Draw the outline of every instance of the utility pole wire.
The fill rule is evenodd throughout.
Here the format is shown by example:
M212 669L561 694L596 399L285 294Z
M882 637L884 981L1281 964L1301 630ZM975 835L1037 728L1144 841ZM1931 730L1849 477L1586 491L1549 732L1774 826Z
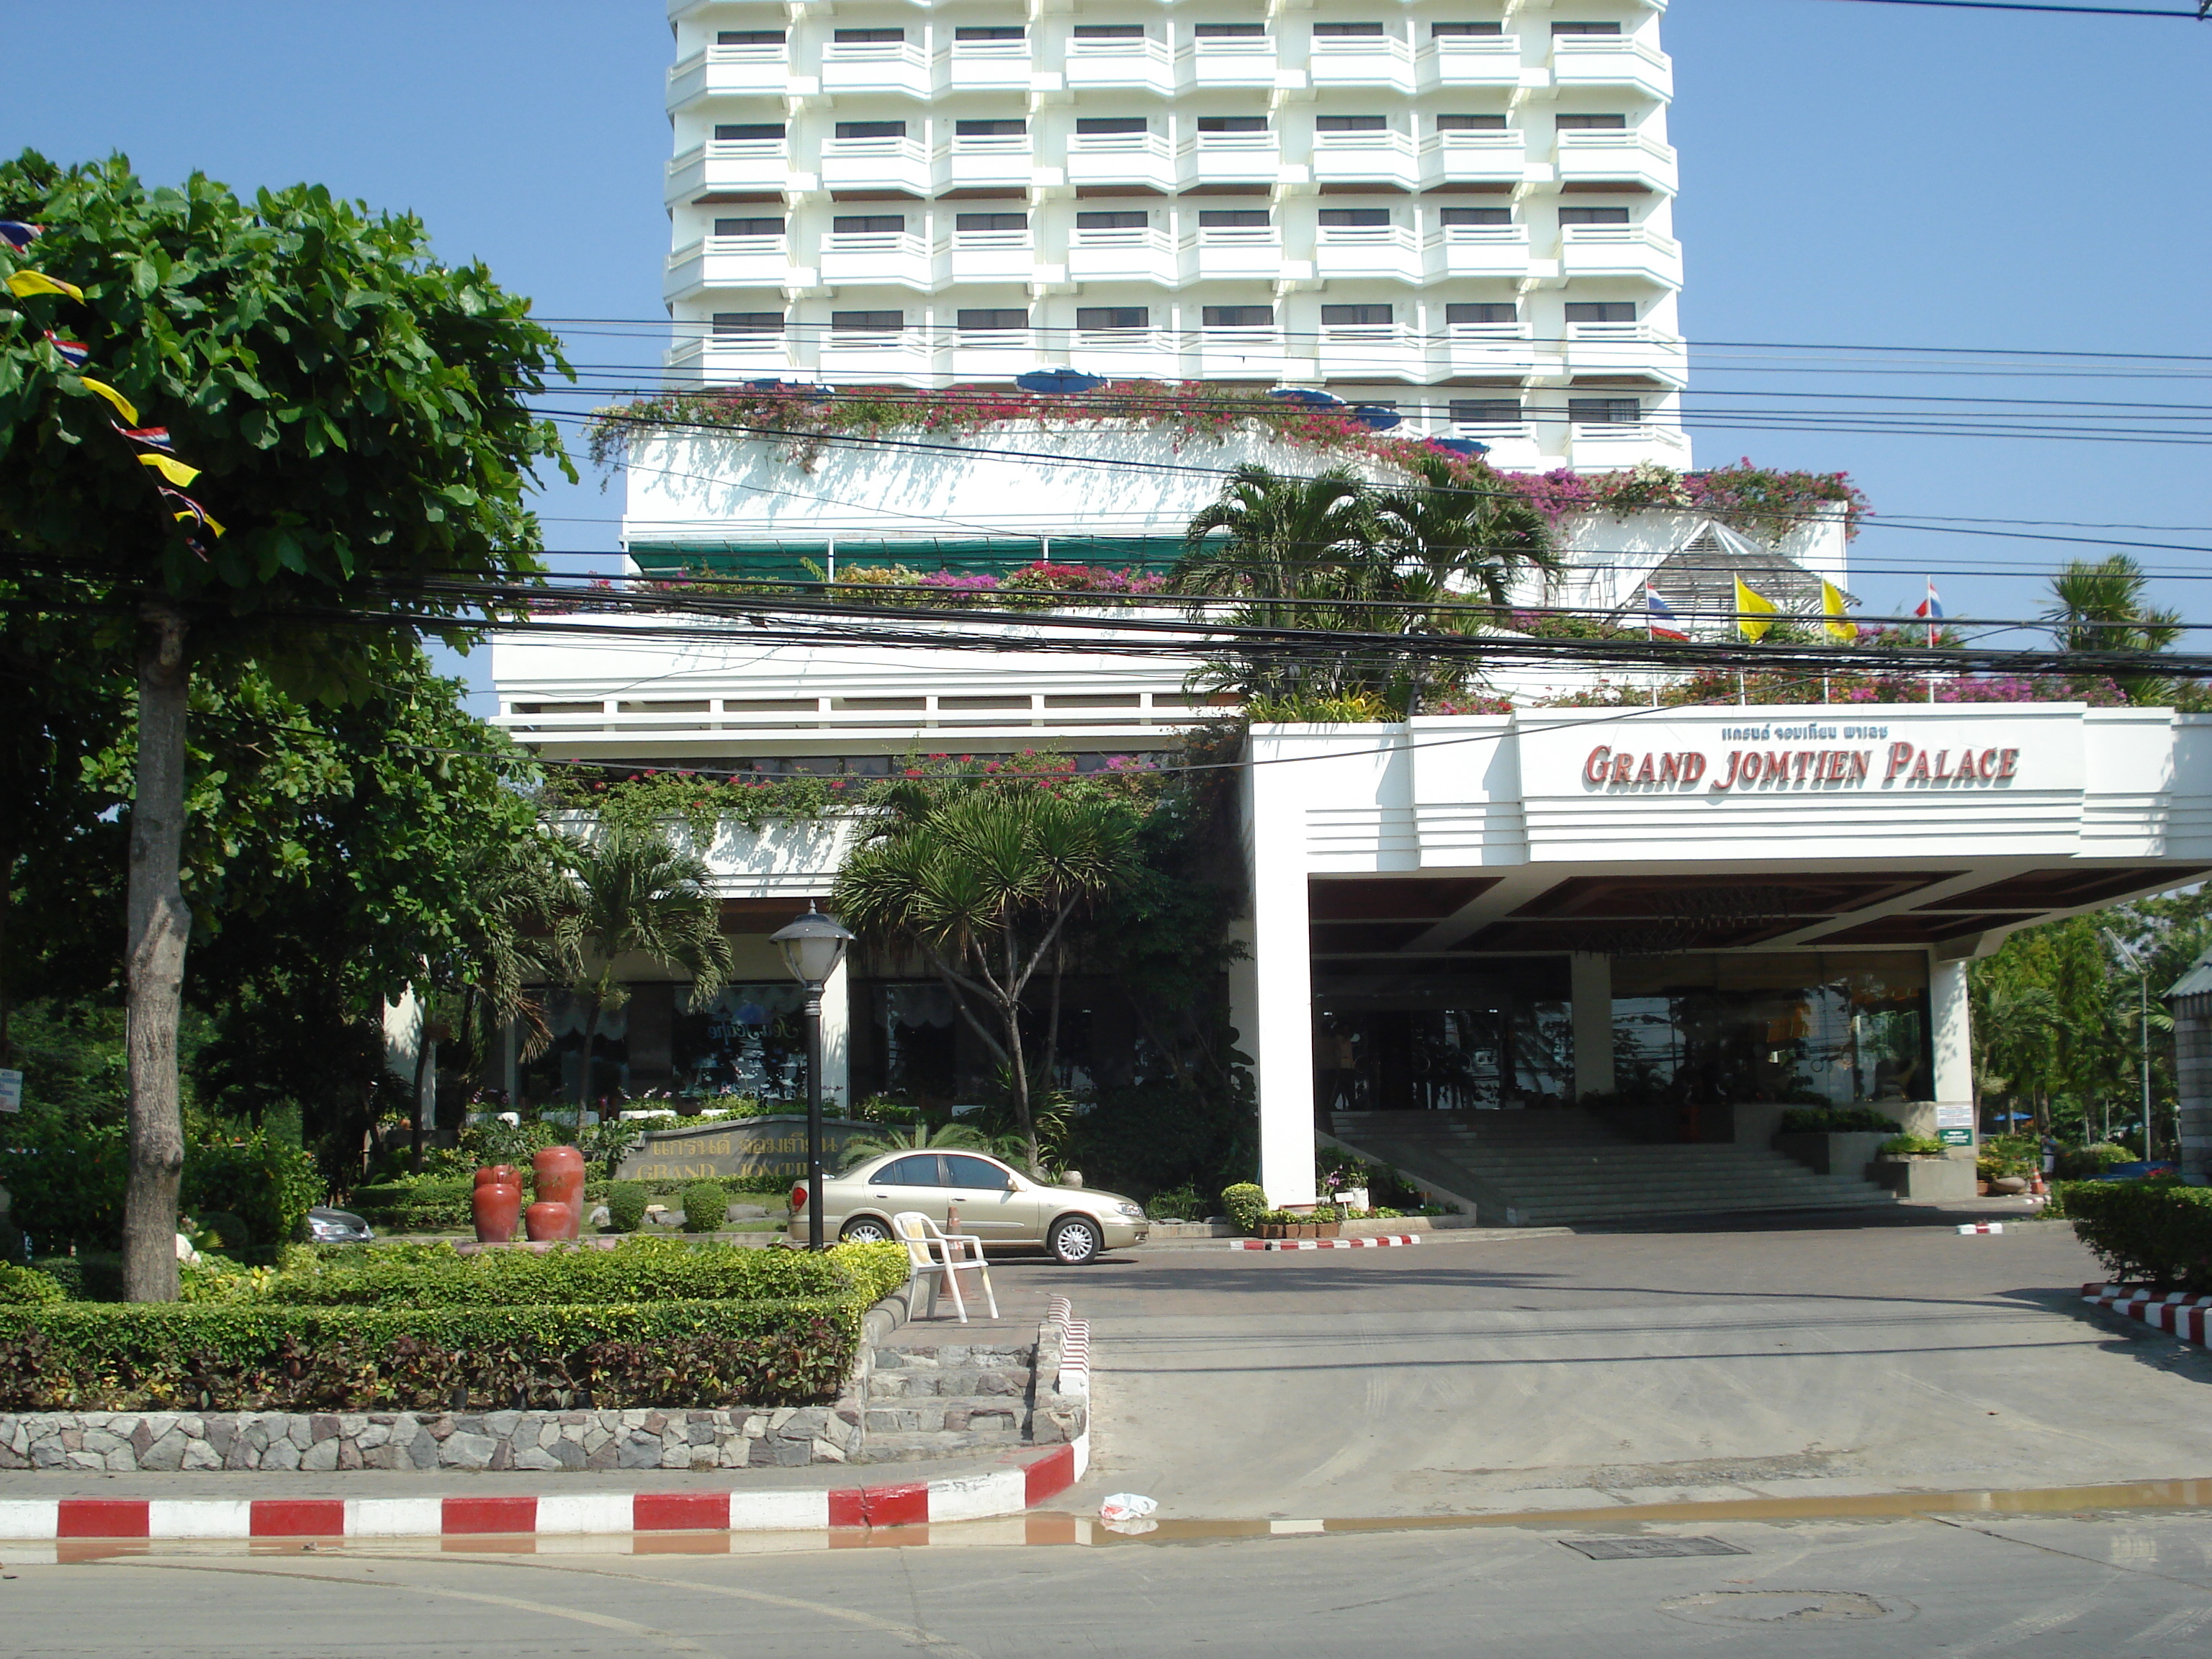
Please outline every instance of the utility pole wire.
M2212 0L2199 0L2195 13L2178 10L2024 3L2011 0L1846 0L1853 3L1881 3L2077 15L2182 18L2204 21L2212 15Z

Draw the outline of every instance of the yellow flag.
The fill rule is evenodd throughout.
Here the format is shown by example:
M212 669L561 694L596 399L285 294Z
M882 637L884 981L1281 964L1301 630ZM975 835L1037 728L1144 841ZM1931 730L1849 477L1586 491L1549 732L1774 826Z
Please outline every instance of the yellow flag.
M1735 580L1735 593L1738 627L1745 639L1755 641L1762 639L1773 624L1772 618L1779 614L1779 608L1773 601L1756 593L1738 577Z
M135 428L140 423L137 407L121 393L105 383L92 378L80 376L82 385L106 400L120 414L126 424Z
M172 483L181 489L189 487L201 474L200 470L190 466L169 456L157 453L142 453L137 458L141 464L156 471Z
M1832 637L1846 643L1855 642L1857 636L1857 626L1847 617L1846 596L1834 586L1823 580L1821 584L1824 614L1826 619L1824 625Z
M83 291L76 286L46 276L42 273L27 270L15 272L8 277L6 286L10 292L21 298L45 294L60 295L79 301L83 300Z

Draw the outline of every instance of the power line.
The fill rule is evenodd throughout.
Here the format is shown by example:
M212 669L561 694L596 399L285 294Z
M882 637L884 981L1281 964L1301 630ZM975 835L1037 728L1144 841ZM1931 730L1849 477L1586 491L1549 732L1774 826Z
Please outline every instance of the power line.
M2173 17L2204 21L2208 13L2202 4L2197 11L2027 3L2022 0L1847 0L1853 3L1875 3L2038 13L2142 17Z

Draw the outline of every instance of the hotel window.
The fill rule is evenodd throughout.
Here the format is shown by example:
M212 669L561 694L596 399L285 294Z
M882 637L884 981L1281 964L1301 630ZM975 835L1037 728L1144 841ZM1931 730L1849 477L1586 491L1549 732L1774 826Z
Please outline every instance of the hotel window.
M842 121L835 125L835 137L839 140L857 139L874 139L906 137L908 124L903 120Z
M1641 419L1641 404L1636 398L1569 398L1568 402L1569 420L1575 424L1635 424Z
M897 331L904 327L903 313L897 310L833 311L830 324L833 331Z
M755 334L781 334L785 329L785 317L781 312L715 313L712 318L713 331L717 336Z
M1198 131L1204 133L1255 132L1267 131L1268 127L1267 118L1261 116L1199 117L1196 124Z
M1025 26L1006 26L961 27L955 29L955 41L983 41L1018 40L1025 38Z
M902 42L905 39L904 29L898 27L855 27L834 29L833 44L877 44Z
M1431 25L1431 38L1498 37L1503 35L1503 25L1499 22L1436 22Z
M998 137L1023 136L1028 131L1024 119L976 119L956 121L955 126L956 137Z
M1204 210L1198 215L1200 228L1248 228L1268 227L1273 222L1268 210Z
M1316 129L1319 133L1388 131L1388 118L1382 115L1348 115L1345 116L1321 116L1316 118Z
M1442 226L1509 226L1513 222L1511 210L1504 208L1480 207L1447 207L1440 210L1439 220Z
M1561 131L1625 131L1627 124L1626 115L1615 113L1564 113L1555 116L1555 129Z
M1330 228L1365 228L1388 226L1392 222L1389 210L1376 208L1321 210L1317 220L1321 226Z
M1149 327L1149 310L1141 307L1093 307L1079 308L1077 312L1077 327L1085 331L1104 331L1143 330Z
M1208 306L1202 308L1202 325L1208 328L1263 328L1273 326L1273 313L1272 306Z
M780 29L744 29L717 31L716 42L717 46L750 46L781 45L787 41L787 31Z
M1573 21L1554 21L1550 27L1553 36L1620 36L1622 31L1620 22Z
M957 326L963 331L998 331L1025 330L1030 326L1030 315L1025 308L962 308L956 313Z
M1561 207L1559 215L1561 226L1591 225L1627 225L1630 222L1630 210L1625 207Z
M1380 22L1323 22L1312 25L1312 33L1316 38L1372 38L1384 35L1384 26Z
M1193 33L1195 39L1249 39L1265 38L1266 25L1259 23L1227 23L1224 24L1200 24L1194 27Z
M1076 125L1078 135L1094 135L1144 133L1150 130L1147 118L1140 117L1079 118Z
M1493 325L1515 323L1518 320L1516 305L1512 302L1448 303L1445 309L1446 325Z
M973 212L956 215L956 230L962 232L994 232L1024 231L1028 228L1028 217L1025 212Z
M1146 228L1150 223L1150 213L1141 210L1095 210L1077 212L1076 226L1079 230L1100 230Z
M1507 118L1504 115L1485 114L1439 114L1436 118L1436 131L1502 131L1507 130Z
M714 234L718 237L777 237L786 233L786 220L781 216L769 217L718 218L714 221Z
M1390 325L1394 320L1394 307L1388 304L1338 304L1321 307L1322 322L1325 327L1354 326L1367 327Z
M713 131L716 141L750 141L781 139L786 137L787 128L784 123L758 123L755 124L717 124Z
M865 234L903 233L906 222L903 215L838 215L833 218L833 233L839 234Z
M1453 399L1449 405L1449 418L1456 425L1515 425L1522 421L1522 404L1518 398Z
M1138 39L1145 37L1146 30L1142 24L1103 25L1077 26L1073 30L1073 38L1079 40L1121 39Z
M1632 301L1570 301L1565 306L1565 320L1570 323L1632 323L1637 320L1636 305Z

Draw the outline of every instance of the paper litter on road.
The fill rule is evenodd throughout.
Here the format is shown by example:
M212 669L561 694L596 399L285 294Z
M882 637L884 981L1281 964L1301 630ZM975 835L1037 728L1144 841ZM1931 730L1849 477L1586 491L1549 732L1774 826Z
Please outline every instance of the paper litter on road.
M1156 1499L1142 1495L1122 1492L1108 1495L1101 1503L1100 1510L1101 1520L1109 1526L1125 1522L1141 1521L1155 1513L1158 1506Z

